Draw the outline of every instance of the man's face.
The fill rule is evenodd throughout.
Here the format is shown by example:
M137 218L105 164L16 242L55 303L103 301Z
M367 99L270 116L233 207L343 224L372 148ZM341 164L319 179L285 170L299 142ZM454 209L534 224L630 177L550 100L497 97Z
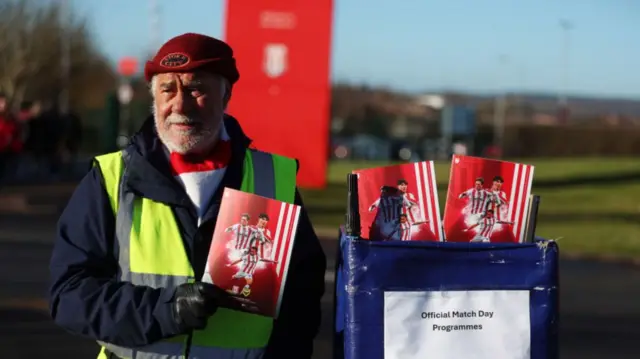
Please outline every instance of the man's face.
M240 220L241 225L246 226L248 223L248 218L243 216L242 218L241 216L241 222Z
M502 186L502 182L498 181L493 181L492 188L493 186L493 190L500 190Z
M0 97L0 113L5 112L6 108L7 101L6 98L2 97Z
M258 221L257 226L260 228L265 228L266 226L268 221L266 219L260 218Z
M483 185L481 181L476 181L475 184L475 189L478 190L482 189Z
M400 219L400 223L406 223L407 221L407 217L405 216L401 216Z
M153 84L154 103L153 107L156 127L160 139L171 151L183 154L203 154L211 150L218 138L225 107L224 99L226 90L226 83L221 77L206 73L166 73L156 75Z
M404 193L406 193L408 185L407 187L407 184L402 183L404 184L400 184L397 186L398 190Z

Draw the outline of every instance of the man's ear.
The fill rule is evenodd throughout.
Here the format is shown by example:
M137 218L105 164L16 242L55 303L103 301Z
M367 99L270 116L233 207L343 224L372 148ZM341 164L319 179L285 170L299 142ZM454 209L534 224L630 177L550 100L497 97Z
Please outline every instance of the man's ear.
M223 109L226 111L228 104L230 100L230 94L225 94L225 97L223 99Z

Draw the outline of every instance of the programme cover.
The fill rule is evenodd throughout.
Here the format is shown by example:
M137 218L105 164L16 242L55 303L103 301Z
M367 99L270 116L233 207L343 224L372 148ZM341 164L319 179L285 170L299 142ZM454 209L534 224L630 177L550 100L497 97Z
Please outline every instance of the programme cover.
M290 258L296 233L300 210L299 206L282 202L233 189L225 188L208 258L203 281L213 283L224 289L242 303L241 310L269 317L277 317L283 293Z
M358 189L359 207L361 219L361 234L363 238L372 240L431 241L440 241L444 240L442 229L435 174L433 161L421 162L352 171L358 175Z
M446 240L453 242L522 242L525 237L527 218L528 206L533 179L534 167L530 165L468 156L454 155L452 159L449 185L445 207L443 222Z

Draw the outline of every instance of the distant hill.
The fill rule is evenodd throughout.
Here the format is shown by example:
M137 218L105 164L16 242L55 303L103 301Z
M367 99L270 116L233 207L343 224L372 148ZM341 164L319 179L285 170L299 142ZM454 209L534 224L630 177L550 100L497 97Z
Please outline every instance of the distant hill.
M419 104L418 98L426 94L440 95L446 98L446 102L474 106L491 104L496 95L484 93L483 94L461 91L424 91L420 93L410 93L397 91L387 88L379 88L367 86L357 86L345 84L335 84L332 88L332 112L334 117L362 117L367 109L393 115L422 117L427 113L424 107ZM585 96L569 96L569 104L573 118L590 118L614 115L631 118L640 118L640 100ZM513 92L508 95L511 100L525 104L536 113L553 115L557 113L557 94Z
M574 116L601 116L613 114L628 117L640 117L640 100L621 99L613 98L602 98L582 96L570 96L568 102ZM508 97L517 99L532 106L538 112L554 114L557 107L557 95L545 94L519 93L510 93ZM490 101L495 98L495 95L487 94L477 94L461 92L450 92L449 95L453 95L457 98L464 98L463 101L473 106ZM436 94L439 92L426 92Z

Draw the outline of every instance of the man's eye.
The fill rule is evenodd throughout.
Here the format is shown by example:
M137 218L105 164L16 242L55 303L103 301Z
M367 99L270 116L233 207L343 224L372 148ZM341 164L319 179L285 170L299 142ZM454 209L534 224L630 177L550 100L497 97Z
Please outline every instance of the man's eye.
M201 96L203 93L202 89L198 88L194 88L190 90L190 91L193 96Z

